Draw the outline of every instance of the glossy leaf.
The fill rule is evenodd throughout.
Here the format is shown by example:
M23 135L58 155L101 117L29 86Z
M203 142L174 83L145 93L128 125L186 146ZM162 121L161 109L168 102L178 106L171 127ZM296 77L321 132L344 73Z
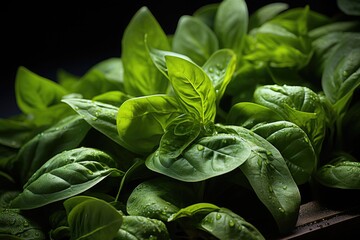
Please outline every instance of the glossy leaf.
M315 177L317 181L319 181L322 185L333 188L348 189L360 189L360 181L359 177L360 171L360 162L350 155L346 154L340 154L327 164L323 165L316 173Z
M180 115L182 112L177 103L175 98L164 95L155 95L151 96L146 96L129 99L120 106L117 116L117 131L121 139L126 143L125 147L134 152L143 154L152 152L159 144L161 138L165 131L166 126L176 117Z
M178 101L184 111L192 115L202 123L205 124L209 121L213 122L216 114L216 95L215 90L208 75L200 67L193 63L181 58L172 56L165 56L168 69L169 79L171 83Z
M281 12L286 11L289 7L288 3L276 2L275 3L271 3L263 6L257 9L255 12L250 15L249 20L249 30L256 28L260 26L271 19L276 16Z
M223 0L219 5L216 15L214 25L214 30L219 40L220 44L220 48L229 48L233 50L238 55L240 55L242 50L244 41L248 28L248 11L246 3L244 0Z
M204 23L211 29L214 29L214 25L216 13L219 5L219 3L209 3L211 4L206 4L202 6L201 6L197 9L195 11L192 16L196 17L197 18Z
M16 159L13 163L14 167L19 175L21 184L24 184L37 169L41 167L44 163L57 154L65 150L69 150L78 147L80 143L85 137L91 126L79 116L74 115L66 118L54 125L50 128L38 134L24 145L19 151Z
M120 91L110 91L96 96L92 98L93 101L100 102L118 107L127 100L131 98L132 97Z
M146 49L145 36L147 37L147 44L151 47L163 50L169 50L170 46L167 37L159 24L147 7L142 7L134 15L124 31L122 39L122 53L121 58L123 62L124 72L124 81L125 93L134 96L140 96L153 94L164 93L167 91L168 83L166 78L158 70L153 64Z
M99 150L82 147L67 151L61 152L50 159L36 171L24 186L23 191L11 202L11 208L28 209L37 208L48 204L54 202L68 198L83 192L91 188L110 175L117 176L123 175L121 171L115 168L115 162L109 155Z
M95 69L96 69L102 72L109 83L116 85L119 88L116 90L123 91L124 89L123 83L124 81L123 79L124 75L123 70L123 66L121 58L113 57L101 61L94 65L90 70Z
M284 159L281 154L273 145L263 138L253 132L242 127L232 126L222 126L218 125L217 132L226 132L229 134L235 134L242 138L246 142L251 153L247 160L240 167L241 171L246 177L257 196L270 212L274 218L281 233L289 233L294 227L297 220L301 199L299 190L288 168Z
M236 68L236 55L232 50L228 49L222 49L213 53L205 63L202 67L209 77L215 90L216 94L218 104L221 100L228 84L231 80Z
M123 217L113 206L106 202L102 200L93 197L85 196L78 196L67 199L64 203L65 208L67 213L67 217L70 230L71 239L91 239L98 240L109 239L113 239L116 235L123 221Z
M187 56L195 62L196 64L201 65L205 63L206 61L219 47L217 38L215 34L207 25L196 18L188 15L184 15L179 19L177 27L172 40L172 48L174 52L180 53Z
M156 219L152 219L141 216L123 216L123 222L119 230L113 240L136 240L149 239L166 240L170 239L170 237L166 226L164 222Z
M309 139L305 132L295 124L287 121L275 121L277 122L267 123L257 125L251 129L255 133L261 136L273 145L279 150L285 161L297 185L304 184L309 180L317 166L317 157Z
M128 213L133 216L142 216L155 219L158 219L166 222L171 215L179 211L180 209L193 203L196 195L191 186L182 183L169 178L162 177L141 182L132 192L127 200L126 207Z
M249 240L263 240L265 239L259 230L255 228L252 224L248 222L244 219L230 210L225 208L220 208L219 211L214 211L206 215L202 220L199 225L200 229L204 230L210 233L219 239L233 239L244 240L242 239Z
M194 142L186 149L181 153L183 154L176 158L161 158L161 155L157 152L153 153L147 158L145 163L148 168L154 171L179 180L187 182L195 182L200 181L224 174L235 169L247 161L251 153L250 146L240 137L228 134L219 134L207 137L203 137Z
M213 204L209 203L197 203L192 205L191 205L181 209L176 213L170 216L171 217L167 220L169 221L173 221L176 220L180 218L187 217L192 217L198 214L207 214L211 212L216 211L220 209L219 207Z

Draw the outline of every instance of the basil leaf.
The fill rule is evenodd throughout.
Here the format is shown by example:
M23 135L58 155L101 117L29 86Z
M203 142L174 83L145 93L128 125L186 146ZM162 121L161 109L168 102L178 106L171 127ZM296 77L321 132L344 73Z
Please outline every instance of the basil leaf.
M196 18L191 16L187 16L185 15L180 18L174 35L172 41L172 47L173 51L187 56L191 58L196 64L200 65L204 64L207 59L219 48L217 38L213 31L205 24Z
M152 96L146 96L129 99L120 106L117 116L117 132L124 143L126 143L126 148L136 153L146 154L152 152L156 146L158 146L161 138L165 131L166 126L176 117L180 115L182 112L177 103L175 98L164 95L154 95Z
M246 3L244 0L223 0L219 5L216 15L214 25L214 30L219 40L220 44L220 48L229 48L233 50L238 55L240 55L242 50L244 41L248 28L248 11Z
M360 48L359 44L360 38L360 34L351 34L343 38L334 51L329 57L324 66L324 71L322 77L322 87L325 94L332 104L335 104L345 97L349 94L351 95L360 85ZM339 113L346 107L346 102L337 107L336 111Z
M200 181L224 174L235 169L248 160L248 159L251 154L250 146L240 137L228 134L219 134L207 137L203 137L195 141L183 151L182 155L176 158L162 158L158 151L152 154L147 158L145 163L148 168L152 170L176 179L187 182L195 182Z
M102 200L93 197L85 196L77 196L68 199L64 202L64 206L66 210L70 231L71 239L113 239L116 235L123 221L123 217L113 206L106 202Z
M293 229L297 221L301 199L299 190L288 168L284 159L278 150L273 145L263 138L253 132L242 127L232 126L223 126L217 125L218 132L226 132L229 134L235 134L243 139L246 143L251 154L245 162L240 167L241 171L246 177L255 193L261 201L271 213L274 218L281 233L288 233Z
M234 52L229 49L222 49L215 52L209 57L205 63L202 68L206 72L210 79L214 88L215 88L217 103L219 104L221 100L226 88L228 84L231 80L233 75L236 68L236 56Z
M155 219L158 219L166 222L171 215L179 211L179 209L192 204L196 195L191 186L187 185L182 182L176 181L169 178L161 177L150 180L144 181L137 186L135 188L131 193L126 204L126 209L129 214L135 216L142 216Z
M127 100L131 98L132 97L120 91L109 91L102 94L96 96L91 99L96 102L100 102L118 107Z
M193 63L181 58L173 56L165 56L168 69L169 79L171 83L178 101L184 111L192 115L202 123L205 124L209 121L213 122L216 114L216 95L215 90L208 76L200 67Z
M255 133L261 136L273 145L279 150L285 161L297 185L303 184L308 182L315 169L317 166L317 157L309 139L305 132L295 124L287 121L276 121L278 122L266 123L257 125L251 129Z
M207 214L211 212L216 211L220 209L219 207L213 204L209 203L197 203L192 205L191 205L181 209L177 212L171 215L169 219L168 220L169 222L172 221L176 220L180 218L187 217L192 217L198 214Z
M315 175L316 180L325 186L333 188L348 189L360 189L360 182L359 178L360 170L360 162L358 161L351 155L342 153L337 156L328 163L324 165L319 168Z
M113 240L120 240L129 239L134 240L151 239L166 240L170 239L168 231L164 222L156 219L152 219L141 216L123 216L123 221L121 226L119 230Z
M85 191L89 189L110 175L118 176L123 174L121 171L115 168L115 162L109 155L99 150L81 147L67 151L61 152L50 159L36 171L24 186L23 192L18 195L11 203L11 208L28 209L37 208L60 200L65 199Z
M197 8L193 14L193 16L197 18L204 23L211 29L214 29L214 25L216 13L219 5L219 3L209 3L211 4L206 4L202 6L201 5L198 9Z
M250 223L238 215L234 213L230 210L225 208L220 208L218 211L214 211L206 215L199 224L199 228L208 232L219 239L237 239L241 240L242 239L262 240L266 239L262 235L259 230L258 230Z
M166 79L153 64L146 49L145 36L147 36L147 43L151 47L164 50L169 50L170 48L167 37L156 20L147 7L142 7L137 11L124 31L122 39L122 53L121 58L123 62L124 72L124 85L126 93L133 96L139 96L162 93L166 92L168 87L168 83Z
M341 11L348 15L355 16L360 16L360 4L358 1L354 0L337 0L337 5Z
M82 141L91 127L80 116L74 115L63 119L48 129L38 134L24 145L19 151L17 157L13 163L13 168L17 170L17 174L19 174L20 181L23 185L28 180L33 173L52 157L65 150L69 150L78 147L81 141Z
M279 2L275 2L277 3L271 3L261 7L256 10L255 12L250 15L249 20L249 27L248 25L249 30L256 28L260 26L266 22L270 20L276 16L281 12L286 11L289 7L289 5L285 3Z

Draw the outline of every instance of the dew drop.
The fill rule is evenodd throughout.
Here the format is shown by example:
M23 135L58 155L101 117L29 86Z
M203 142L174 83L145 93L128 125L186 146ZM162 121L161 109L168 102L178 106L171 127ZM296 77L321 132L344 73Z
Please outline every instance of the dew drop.
M220 220L221 218L221 214L217 213L216 216L216 220Z
M30 224L26 221L24 221L23 225L24 227L28 227L29 225Z
M283 208L279 207L278 210L282 213L286 212L285 211Z
M285 191L287 188L287 186L285 185L282 187Z
M234 227L235 224L233 220L230 220L229 222L229 226L232 227Z
M211 67L207 70L211 73L215 72L213 71L215 70Z
M94 116L93 118L92 116L92 121L96 121L97 119L98 118Z
M200 151L204 150L204 146L202 145L197 145L197 150Z

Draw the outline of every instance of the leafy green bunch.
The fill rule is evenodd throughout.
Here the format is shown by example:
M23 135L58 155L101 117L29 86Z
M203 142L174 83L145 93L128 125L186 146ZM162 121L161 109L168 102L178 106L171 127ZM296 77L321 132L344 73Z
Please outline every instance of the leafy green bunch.
M277 227L276 234L288 234L295 228L302 199L301 187L307 184L343 189L360 189L360 166L355 143L360 131L358 88L360 84L360 62L359 5L354 1L337 1L344 17L334 19L314 11L307 7L290 9L286 3L275 3L263 6L249 16L245 0L224 0L216 4L205 5L190 15L181 16L174 34L168 36L147 7L139 8L123 33L121 57L107 59L90 68L83 76L75 76L64 70L59 70L56 81L45 79L21 65L18 69L15 84L16 99L22 114L0 120L0 239L232 239L264 239L274 233L273 226Z

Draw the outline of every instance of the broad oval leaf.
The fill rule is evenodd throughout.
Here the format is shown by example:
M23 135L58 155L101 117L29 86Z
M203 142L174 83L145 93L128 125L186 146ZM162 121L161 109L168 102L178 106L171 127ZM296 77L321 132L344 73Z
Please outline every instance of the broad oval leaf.
M18 195L11 203L11 208L28 209L37 208L60 200L68 198L83 192L89 189L110 175L119 176L123 174L120 170L116 169L115 162L109 155L102 151L95 149L83 147L61 152L50 159L36 171L24 186L23 192Z
M170 237L166 226L164 222L156 219L147 218L142 216L123 216L123 222L119 230L113 240L140 240L147 239L166 240L170 239Z
M233 49L236 54L240 55L248 28L248 11L246 3L244 0L224 0L219 4L218 9L216 13L214 25L214 30L220 42L220 48L228 48Z
M243 218L229 210L225 208L221 208L217 211L211 212L204 217L199 224L199 228L208 232L219 239L232 239L237 240L235 239L242 240L244 239L249 240L265 240L265 239L258 229L255 228L252 224L248 222Z
M115 237L123 222L123 218L121 214L111 205L103 200L92 197L86 196L77 196L68 199L64 202L64 206L66 210L67 214L67 218L70 230L71 239L91 239L95 240L112 239Z
M207 137L203 137L193 142L188 148L183 151L182 155L176 158L161 158L161 155L157 152L153 153L147 158L145 163L148 168L154 171L179 180L187 182L195 182L204 180L230 172L245 162L251 154L251 150L246 141L240 137L228 134L219 134Z
M129 214L133 216L142 216L155 219L158 219L166 222L171 215L179 211L180 209L193 203L196 195L191 186L182 182L176 181L170 178L160 177L140 183L131 193L126 204L126 209Z
M122 39L122 53L121 58L123 62L124 72L124 85L126 93L133 96L139 96L162 93L166 93L168 86L168 81L158 70L153 64L149 55L146 49L145 36L147 37L147 43L151 47L163 50L170 50L170 45L166 35L157 21L147 7L142 7L135 13L125 30Z
M63 119L48 129L38 134L24 145L19 151L17 157L13 163L14 168L16 168L19 175L20 181L24 184L36 170L40 168L44 163L57 154L65 150L69 150L77 147L86 135L91 126L78 115L73 115Z
M257 125L251 129L253 131L268 141L278 149L283 157L297 185L306 183L310 178L317 165L317 157L309 139L305 132L295 124L287 121L276 121L276 122L261 124Z
M295 226L298 216L301 199L299 190L288 168L284 159L278 150L270 143L259 135L245 128L236 126L225 126L217 125L218 132L225 132L229 134L236 134L247 142L251 154L245 162L240 167L241 171L246 177L254 191L260 200L267 208L274 218L281 233L289 233Z
M236 67L236 54L232 50L228 49L220 49L212 54L202 67L209 77L216 92L217 103L219 104L221 100L226 88L228 84L232 78Z
M326 164L319 168L315 175L316 180L325 186L333 188L348 189L360 189L360 177L359 179L360 171L360 162L350 155L346 154L340 154L327 164Z
M107 91L109 92L103 93L92 98L93 101L100 102L118 107L127 100L131 98L132 97L128 95L123 92L119 91Z
M121 105L117 114L117 132L124 143L126 143L126 148L136 153L147 154L153 151L155 147L159 145L161 137L164 133L167 126L173 119L183 113L182 112L175 98L164 95L151 95L153 96L148 96L133 98L128 100Z
M175 33L172 40L172 48L174 52L180 53L189 57L197 64L200 65L204 64L209 57L219 48L217 38L214 33L207 25L196 18L191 16L183 15L185 16L180 17Z
M324 71L322 77L322 87L325 94L332 104L335 104L343 98L349 94L351 95L360 85L360 34L351 34L345 36L337 46L336 48L326 61L324 67ZM346 104L342 104L337 111L339 113L343 110Z
M266 22L270 20L276 16L281 12L286 11L289 7L288 3L276 2L275 3L271 3L263 6L258 9L253 13L250 15L249 20L249 27L248 25L249 30L256 28L260 26Z
M195 116L196 119L205 124L209 121L213 122L216 114L216 95L215 90L208 75L206 73L202 68L191 62L179 57L171 56L165 56L166 62L168 69L169 78L180 106L188 113Z

